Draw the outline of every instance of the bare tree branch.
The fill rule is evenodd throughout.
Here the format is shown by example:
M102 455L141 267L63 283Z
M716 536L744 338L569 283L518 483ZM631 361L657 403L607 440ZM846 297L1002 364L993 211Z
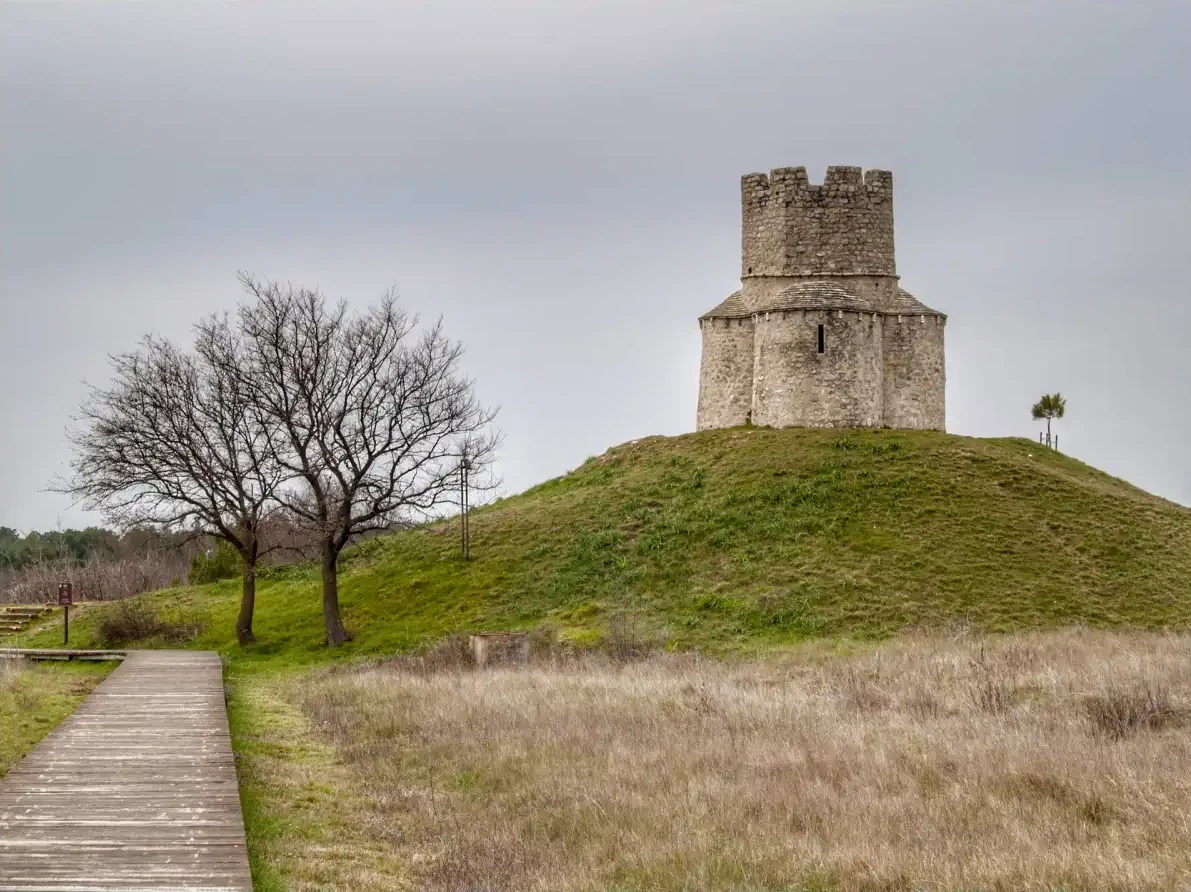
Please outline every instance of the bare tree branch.
M425 517L453 497L461 460L466 454L480 489L487 487L499 437L491 429L496 412L479 405L472 382L458 372L463 348L444 337L441 321L417 333L418 319L405 314L392 290L364 314L350 316L344 303L330 307L318 291L258 280L243 273L240 279L254 300L241 307L239 316L247 360L244 366L263 428L278 432L270 441L276 464L290 476L274 495L287 512L315 530L322 541L323 603L328 644L337 645L347 639L339 614L336 565L340 552L356 536Z
M167 340L148 336L136 351L110 357L114 377L106 388L93 388L81 407L80 428L68 433L75 453L71 478L54 488L72 494L85 508L102 511L110 523L125 529L145 525L174 530L186 528L227 541L243 560L244 592L236 631L241 641L251 641L256 569L261 553L261 527L276 508L273 496L286 474L276 463L271 431L261 424L263 416L252 403L253 391L244 386L242 345L226 317L209 317L195 326L195 351L186 353Z

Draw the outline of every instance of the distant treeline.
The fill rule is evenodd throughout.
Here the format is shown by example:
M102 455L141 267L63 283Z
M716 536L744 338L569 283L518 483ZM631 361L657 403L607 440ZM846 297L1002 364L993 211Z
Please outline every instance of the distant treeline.
M66 562L81 565L92 558L117 559L143 553L148 550L179 547L186 537L177 533L163 533L152 530L133 530L123 534L99 527L89 527L81 530L71 529L42 532L33 531L23 535L10 527L0 527L0 570L14 571L41 564Z
M189 532L138 528L122 533L99 527L22 533L9 527L0 527L0 602L38 602L54 597L59 581L73 582L76 600L114 600L182 583L200 584L240 575L242 568L237 553L211 536ZM262 524L262 566L309 561L318 555L318 537L278 513ZM353 541L370 538L373 534L353 537Z
M82 600L106 600L122 598L170 585L185 579L192 564L203 556L208 545L184 533L137 528L123 534L99 527L22 533L8 527L0 527L0 602L35 602L54 598L58 582L69 581L74 585L76 598Z

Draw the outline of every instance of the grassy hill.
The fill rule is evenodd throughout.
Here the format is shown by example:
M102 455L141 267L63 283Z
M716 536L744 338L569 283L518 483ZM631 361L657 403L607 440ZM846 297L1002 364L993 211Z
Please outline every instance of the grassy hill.
M686 888L696 875L710 888L779 888L814 868L801 889L901 889L917 875L939 882L938 855L998 887L1091 888L1127 856L1145 864L1151 889L1185 873L1177 814L1186 736L1182 726L1138 735L1127 752L1087 744L1083 701L1108 679L1135 686L1142 665L1186 703L1176 658L1184 640L1137 632L904 641L812 644L813 659L769 669L763 659L689 668L654 660L632 675L604 669L394 679L392 670L303 671L317 664L408 650L461 630L554 627L565 640L594 646L627 616L639 631L669 645L732 654L768 651L818 636L876 639L913 627L1006 631L1075 624L1191 628L1191 512L1026 440L977 440L929 432L736 429L625 443L564 476L475 512L471 562L460 561L457 523L441 523L369 541L344 557L340 599L353 642L333 651L323 646L318 571L298 566L273 569L259 583L255 646L239 647L233 635L239 581L171 590L72 611L71 645L95 645L101 618L142 605L162 619L206 628L187 645L220 650L227 658L228 710L256 889L391 889L417 886L451 888L562 863L573 888ZM1003 716L980 706L979 685L995 684L1011 656L1030 691L1030 710ZM786 824L814 790L827 791L826 824ZM12 644L59 646L60 615L16 637ZM784 860L763 833L809 842L811 856ZM1020 862L987 857L990 850L1021 852L1026 838L1036 852ZM1113 766L1139 764L1152 770L1121 785ZM793 811L773 797L774 785L801 791ZM796 708L774 711L767 705L794 685ZM1004 827L971 824L973 814L1015 817ZM874 802L896 803L894 820L874 819ZM1119 794L1142 784L1147 811ZM772 755L741 763L739 746ZM902 857L927 839L922 863ZM904 821L912 807L923 809L923 821ZM850 654L822 661L836 647Z
M345 622L356 638L336 654L322 647L318 573L306 568L282 567L266 574L258 589L257 645L240 649L232 633L239 584L235 581L144 596L165 611L202 612L209 623L194 645L224 651L244 669L409 649L457 630L530 628L548 622L576 644L595 644L617 617L630 616L639 630L675 646L747 651L823 634L878 638L909 627L937 627L959 622L990 631L1071 624L1191 627L1191 511L1024 439L972 439L932 432L735 429L636 441L610 450L570 473L474 513L471 562L460 561L456 524L436 524L368 542L345 557L341 593ZM95 617L107 606L94 606L72 619L72 646L94 641ZM21 644L55 644L61 631L54 626L22 637Z

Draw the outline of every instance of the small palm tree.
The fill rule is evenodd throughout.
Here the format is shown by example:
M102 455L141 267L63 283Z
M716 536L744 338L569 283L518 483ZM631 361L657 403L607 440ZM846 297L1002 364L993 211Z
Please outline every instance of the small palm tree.
M1036 420L1045 418L1047 422L1047 429L1046 438L1047 444L1051 444L1051 420L1064 417L1066 401L1059 393L1044 395L1032 408L1032 417Z

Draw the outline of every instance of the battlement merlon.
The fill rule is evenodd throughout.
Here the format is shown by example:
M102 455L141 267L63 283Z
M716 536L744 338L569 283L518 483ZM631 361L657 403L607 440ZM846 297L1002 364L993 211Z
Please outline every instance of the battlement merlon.
M830 166L821 185L811 184L805 167L786 167L742 176L742 277L755 276L860 275L895 276L891 171L846 166Z
M828 166L822 185L810 184L806 167L794 167L774 168L769 174L761 173L746 174L741 178L742 194L745 202L767 203L774 195L785 195L799 193L826 195L833 193L854 194L858 200L873 199L879 201L892 201L893 179L891 171L875 169L865 170L859 167L847 166Z

